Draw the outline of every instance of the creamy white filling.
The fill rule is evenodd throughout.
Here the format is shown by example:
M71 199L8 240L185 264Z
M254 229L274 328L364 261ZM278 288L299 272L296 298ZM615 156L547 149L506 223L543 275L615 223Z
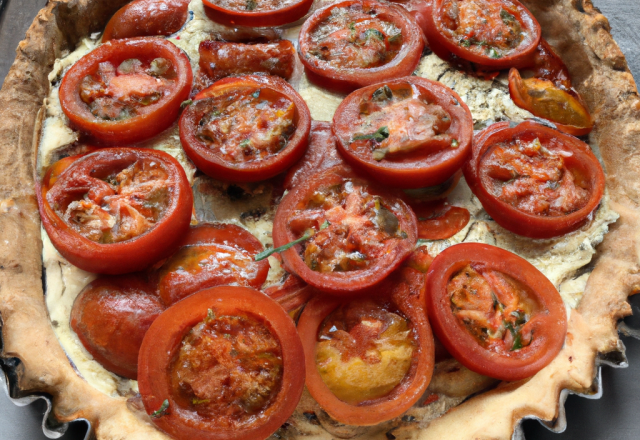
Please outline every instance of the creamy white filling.
M503 247L527 259L552 281L558 288L569 312L579 304L589 273L579 273L590 261L609 226L619 216L610 209L606 196L589 224L579 230L560 238L549 240L531 240L506 231L489 218L479 202L471 193L463 179L448 199L451 204L467 208L471 214L471 222L451 239L425 242L434 256L451 245L462 242L482 242ZM56 251L43 230L42 234L44 245L43 256L47 282L46 302L56 334L69 358L83 377L96 388L109 396L123 396L137 392L137 383L110 373L97 363L84 348L69 325L70 312L75 298L84 287L96 277L71 265ZM455 90L470 108L476 129L482 128L496 121L509 120L520 122L532 115L517 107L510 99L504 76L492 81L486 81L464 74L432 54L423 58L414 74L439 81ZM271 187L253 187L251 197L232 202L224 193L224 184L204 177L197 185L203 182L216 191L196 191L196 217L199 222L217 221L235 224L247 229L267 247L272 246L271 232L274 209L270 204ZM55 151L78 141L78 133L68 127L68 120L61 110L58 94L59 81L62 75L79 59L97 46L99 40L88 38L83 40L75 51L57 60L50 75L51 91L45 102L46 114L39 149L39 164L41 168L50 165ZM188 53L195 71L199 60L198 45L212 35L224 33L239 36L247 30L230 29L212 22L205 16L201 0L193 0L189 6L193 16L180 32L168 39ZM295 85L307 103L314 119L330 121L343 96L328 92L312 84L303 75ZM192 184L196 169L181 148L177 123L164 132L141 145L166 151L181 162ZM269 257L271 269L265 286L273 284L280 280L284 272L275 257ZM280 31L267 30L258 32L279 32L297 45L299 26ZM264 211L256 221L250 215L243 219L243 214L254 210Z

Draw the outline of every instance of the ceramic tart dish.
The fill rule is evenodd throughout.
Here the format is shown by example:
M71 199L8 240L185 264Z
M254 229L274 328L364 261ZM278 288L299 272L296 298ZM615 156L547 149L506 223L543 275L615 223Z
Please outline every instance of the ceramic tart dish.
M611 36L606 18L587 0L558 0L554 2L526 0L524 4L540 22L544 35L567 65L578 91L584 99L595 120L595 127L589 136L589 143L599 147L607 178L606 185L610 207L620 216L597 249L590 275L580 303L569 315L567 339L560 353L548 366L529 379L502 384L465 402L422 428L413 425L403 431L404 438L434 439L449 438L472 439L481 438L508 439L519 433L522 418L537 418L550 424L562 424L563 402L568 392L590 394L598 387L599 364L624 359L624 347L618 338L616 323L632 312L626 297L637 292L640 281L640 263L637 251L640 241L640 202L638 195L640 164L640 99L622 53ZM91 386L77 374L55 336L44 300L41 232L35 190L34 174L38 136L44 116L43 101L49 92L49 76L55 61L63 52L73 50L84 37L102 31L108 20L126 2L101 0L53 0L37 16L17 52L17 56L0 92L0 162L4 171L0 176L0 313L2 327L2 360L7 369L12 397L51 396L53 404L52 417L58 425L78 419L87 419L97 438L106 440L128 438L163 439L168 438L155 427L134 400L109 397ZM328 432L319 430L314 438L333 438ZM394 438L381 430L375 438ZM285 433L278 438L296 438Z

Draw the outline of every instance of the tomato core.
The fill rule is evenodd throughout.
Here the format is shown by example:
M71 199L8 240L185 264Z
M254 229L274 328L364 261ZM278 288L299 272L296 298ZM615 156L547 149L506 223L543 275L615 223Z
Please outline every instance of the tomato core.
M254 422L254 417L263 412L272 405L281 388L283 362L281 344L264 323L250 314L228 315L215 316L215 310L210 310L208 316L201 322L192 328L183 339L180 347L170 367L170 373L174 399L177 405L205 419L215 418L217 425L222 428L239 429Z
M525 213L549 216L562 216L580 209L589 202L590 193L578 170L573 171L566 167L563 154L572 155L559 149L551 151L544 147L537 137L532 142L517 138L514 143L501 143L492 147L480 162L481 172L483 181L492 183L488 187L495 197Z
M57 215L71 228L84 237L97 243L115 243L129 240L141 235L154 227L162 218L170 202L170 192L168 188L169 173L160 162L150 158L140 158L125 168L113 171L105 170L91 172L89 178L95 185L88 190L80 183L76 183L76 188L71 189L67 187L68 183L64 176L57 180L46 195L47 200Z
M348 303L333 311L323 322L318 332L318 342L316 348L316 361L319 373L327 386L340 400L355 405L370 400L384 397L403 381L410 369L416 347L412 335L411 325L407 319L370 301Z

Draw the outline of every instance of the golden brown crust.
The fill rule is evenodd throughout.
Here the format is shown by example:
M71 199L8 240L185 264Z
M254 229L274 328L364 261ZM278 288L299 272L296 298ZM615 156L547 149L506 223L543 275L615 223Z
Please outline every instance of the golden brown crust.
M501 386L470 400L432 422L427 429L406 433L412 438L510 438L521 417L533 416L552 421L557 415L561 389L584 392L591 388L596 372L596 353L619 349L616 321L631 312L626 297L640 289L639 247L640 241L640 155L636 147L640 142L640 99L623 55L610 34L608 22L588 0L525 0L526 4L541 22L544 33L568 65L578 89L585 98L596 119L596 128L590 138L591 145L598 145L604 162L612 208L621 216L598 249L596 264L579 308L571 312L567 341L560 355L547 367L531 379ZM38 15L17 51L17 56L0 92L0 163L5 171L0 176L0 312L3 324L4 357L18 357L21 361L18 387L25 392L45 392L53 395L56 415L62 422L81 417L90 421L99 439L134 438L165 438L138 412L131 411L123 400L110 398L91 387L73 371L52 330L43 299L40 227L33 187L34 153L33 134L38 112L49 88L47 76L63 50L75 47L81 37L102 29L108 19L125 1L97 0L52 1Z

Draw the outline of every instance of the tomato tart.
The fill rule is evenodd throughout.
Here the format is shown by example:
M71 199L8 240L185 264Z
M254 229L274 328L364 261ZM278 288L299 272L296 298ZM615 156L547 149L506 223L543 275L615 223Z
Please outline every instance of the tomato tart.
M124 2L51 2L32 26L2 89L1 141L7 162L0 205L0 243L7 244L0 267L3 356L17 358L22 366L15 385L23 392L53 395L55 416L62 422L84 417L100 439L133 438L369 438L511 438L523 417L556 420L564 391L589 392L597 373L598 354L621 350L614 323L630 311L626 296L635 292L637 278L638 208L634 201L638 162L633 137L640 105L623 57L609 35L606 20L588 1L554 3L478 0L381 3L367 0L312 6L310 2L173 2L137 0L118 12ZM110 266L88 254L56 238L66 227L116 246L151 236L139 252L114 252ZM166 194L189 194L179 227L152 236L169 212ZM400 161L412 171L404 183L384 170L359 166L360 155L373 163ZM457 157L452 165L412 172L434 151ZM400 128L394 110L412 107L426 124L414 124L409 110ZM135 158L120 167L99 165L128 154ZM225 51L248 57L234 70ZM138 230L139 239L114 240L128 228ZM178 180L163 168L169 162L182 169ZM554 100L547 108L529 92ZM356 110L337 114L354 99ZM404 139L403 128L421 142Z

